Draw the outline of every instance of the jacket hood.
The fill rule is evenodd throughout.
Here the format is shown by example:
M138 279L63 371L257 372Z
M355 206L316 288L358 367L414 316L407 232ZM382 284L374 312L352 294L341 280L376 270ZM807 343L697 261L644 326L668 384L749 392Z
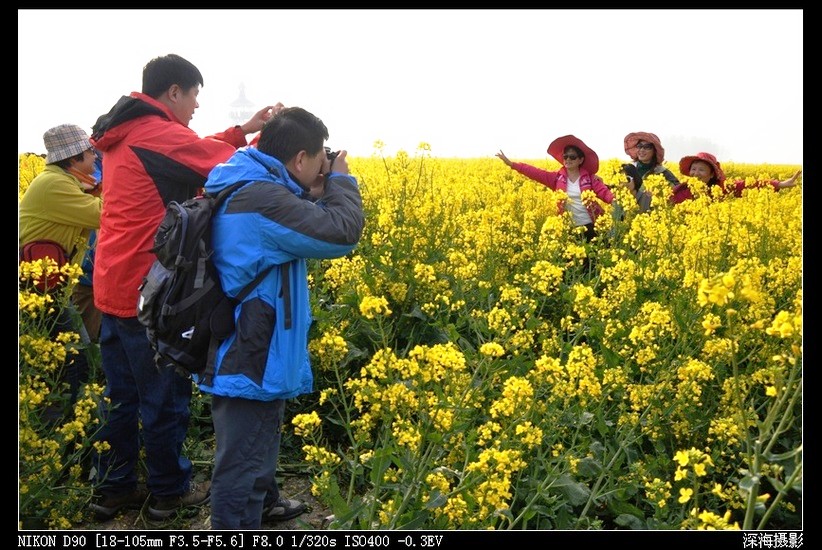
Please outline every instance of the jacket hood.
M238 182L245 181L251 182L264 181L283 185L296 195L303 198L309 193L291 178L286 168L278 159L261 152L256 147L248 146L240 149L225 162L217 165L209 174L205 187L207 193L215 195L224 189Z
M130 96L122 96L109 112L99 117L93 127L91 139L96 147L104 152L114 144L121 140L125 133L116 131L125 123L141 117L153 115L172 120L168 113L158 105L156 101L147 96L135 92Z

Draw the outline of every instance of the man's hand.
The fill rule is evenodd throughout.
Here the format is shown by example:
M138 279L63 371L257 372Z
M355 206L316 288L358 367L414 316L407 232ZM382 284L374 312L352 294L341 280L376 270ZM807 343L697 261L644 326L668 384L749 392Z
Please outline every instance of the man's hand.
M265 107L253 115L247 122L240 126L241 130L246 134L254 133L260 131L268 120L273 116L281 111L285 106L279 101L276 105Z

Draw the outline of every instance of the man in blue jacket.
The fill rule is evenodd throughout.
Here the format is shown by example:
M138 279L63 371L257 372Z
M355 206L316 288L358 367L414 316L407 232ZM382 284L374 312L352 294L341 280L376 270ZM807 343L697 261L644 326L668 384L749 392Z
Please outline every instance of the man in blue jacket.
M285 400L313 391L313 380L307 344L311 318L306 258L340 258L353 250L361 237L364 221L361 198L356 179L349 175L345 150L330 162L323 146L329 131L320 119L300 107L284 108L265 124L256 147L240 148L228 161L213 168L204 187L212 195L237 183L247 181L224 202L214 216L212 230L215 262L224 291L233 297L265 270L269 270L263 279L235 309L236 326L233 333L221 343L211 368L197 378L202 390L212 394L212 414L217 444L211 489L211 529L260 529L265 505L266 519L279 520L292 519L306 510L305 504L279 496L275 478Z

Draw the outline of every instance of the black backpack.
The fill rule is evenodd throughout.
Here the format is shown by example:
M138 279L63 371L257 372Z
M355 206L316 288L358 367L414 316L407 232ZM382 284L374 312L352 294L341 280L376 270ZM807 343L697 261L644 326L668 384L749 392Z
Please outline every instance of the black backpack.
M201 374L212 360L220 341L228 337L234 329L234 308L272 269L264 270L233 299L225 295L212 259L211 226L212 214L229 195L247 182L240 182L229 187L215 196L206 195L181 202L172 201L167 205L166 213L156 232L152 250L157 257L139 288L140 294L137 310L137 318L146 328L148 339L155 352L155 361L158 367L174 367L189 373Z

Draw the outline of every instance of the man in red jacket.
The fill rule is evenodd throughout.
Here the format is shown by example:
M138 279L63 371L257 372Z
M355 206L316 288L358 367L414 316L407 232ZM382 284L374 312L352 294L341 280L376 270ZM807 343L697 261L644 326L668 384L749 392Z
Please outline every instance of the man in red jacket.
M136 319L138 288L156 256L151 251L154 235L170 201L183 201L199 193L212 167L228 159L238 147L247 145L245 134L256 133L281 105L264 107L244 124L202 139L188 126L198 105L197 97L204 80L196 66L175 53L153 59L143 68L142 91L123 96L93 127L92 144L104 154L103 176L106 186L95 260L95 304L103 313L100 342L109 405L102 411L103 425L97 438L109 447L94 458L99 483L103 483L91 506L101 519L113 517L121 508L141 508L150 494L148 516L158 521L174 515L180 508L208 503L209 486L192 483L192 462L181 453L190 415L191 381L169 368L158 369L144 328ZM141 442L145 447L147 474L145 487L138 483L137 464Z

